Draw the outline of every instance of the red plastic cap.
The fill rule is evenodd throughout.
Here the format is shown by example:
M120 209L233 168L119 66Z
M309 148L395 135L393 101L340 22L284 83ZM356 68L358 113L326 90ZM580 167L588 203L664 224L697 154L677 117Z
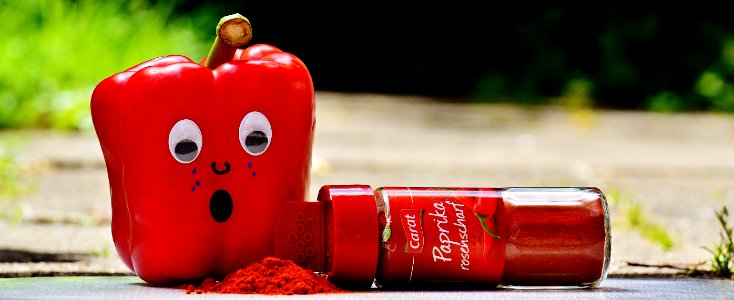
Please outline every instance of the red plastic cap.
M370 186L364 185L332 185L322 187L319 192L318 200L325 204L326 254L325 266L329 280L342 286L350 286L356 288L371 288L377 268L380 234L378 224L378 213L374 193Z
M317 272L324 272L325 245L324 238L324 203L318 202L287 201L281 209L274 231L275 234L274 239L275 255L280 258L292 260L301 267Z

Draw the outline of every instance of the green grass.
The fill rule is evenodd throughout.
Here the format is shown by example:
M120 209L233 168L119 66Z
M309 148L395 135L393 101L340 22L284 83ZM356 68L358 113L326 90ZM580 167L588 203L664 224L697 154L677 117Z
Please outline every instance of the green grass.
M28 174L17 162L16 157L11 149L15 146L16 140L5 136L0 136L4 139L0 141L0 220L7 220L16 223L21 222L26 212L26 207L18 201L18 196L22 195L32 189L32 180Z
M649 219L645 213L642 205L631 196L623 193L617 189L611 188L605 192L608 197L611 206L621 212L620 219L615 220L628 228L636 231L646 239L658 245L665 251L671 250L675 246L675 241L669 232L661 225Z
M18 172L18 168L16 163L12 156L8 153L4 146L0 144L0 202L7 198L9 198L18 194L18 187L17 182Z
M711 266L711 271L717 276L733 278L734 272L734 228L728 224L729 213L727 208L725 205L721 210L715 212L718 221L721 226L720 241L712 247L704 247L712 256L709 262Z
M92 91L99 81L138 63L161 55L180 54L199 60L205 55L210 43L201 32L213 31L216 21L206 30L197 25L202 22L202 17L173 15L175 4L160 0L154 5L144 1L127 1L116 0L104 1L82 0L73 1L31 0L0 0L0 93L0 128L38 128L91 129L89 103Z

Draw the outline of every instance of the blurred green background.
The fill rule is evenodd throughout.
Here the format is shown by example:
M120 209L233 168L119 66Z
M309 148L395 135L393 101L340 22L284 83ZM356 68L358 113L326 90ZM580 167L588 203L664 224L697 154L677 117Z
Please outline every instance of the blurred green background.
M411 5L376 1L321 5L308 2L239 1L235 2L215 0L204 3L188 0L171 1L69 0L0 0L0 128L27 128L90 129L89 99L96 84L104 78L145 60L166 54L183 54L198 62L208 50L217 20L228 13L240 12L251 20L254 30L253 43L270 43L301 58L309 67L317 90L423 95L444 101L555 104L571 107L619 109L664 112L734 112L734 20L722 4L700 2L680 4L650 1L628 5L595 2L586 4L564 2L524 3L449 1L432 5L416 1Z

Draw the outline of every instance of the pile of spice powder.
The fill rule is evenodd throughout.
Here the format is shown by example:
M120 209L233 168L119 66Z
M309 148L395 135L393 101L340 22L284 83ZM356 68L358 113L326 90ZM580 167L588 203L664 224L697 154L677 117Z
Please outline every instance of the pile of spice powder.
M344 291L335 286L323 276L319 275L312 271L303 268L291 261L272 257L266 257L260 262L251 264L228 275L221 282L211 278L205 279L199 286L189 285L182 286L188 294L194 293L199 294L208 293L253 294L284 295L300 294L335 293Z

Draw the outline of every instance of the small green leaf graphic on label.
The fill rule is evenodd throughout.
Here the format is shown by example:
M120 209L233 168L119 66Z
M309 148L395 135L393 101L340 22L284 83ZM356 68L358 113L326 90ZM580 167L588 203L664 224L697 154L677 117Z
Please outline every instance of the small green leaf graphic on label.
M474 214L479 218L480 223L482 226L485 232L486 232L491 236L496 239L502 238L491 231L486 222L488 218L492 222L494 222L493 216L487 216L477 213Z
M391 237L391 228L388 224L383 231L382 236L382 242L388 242Z

